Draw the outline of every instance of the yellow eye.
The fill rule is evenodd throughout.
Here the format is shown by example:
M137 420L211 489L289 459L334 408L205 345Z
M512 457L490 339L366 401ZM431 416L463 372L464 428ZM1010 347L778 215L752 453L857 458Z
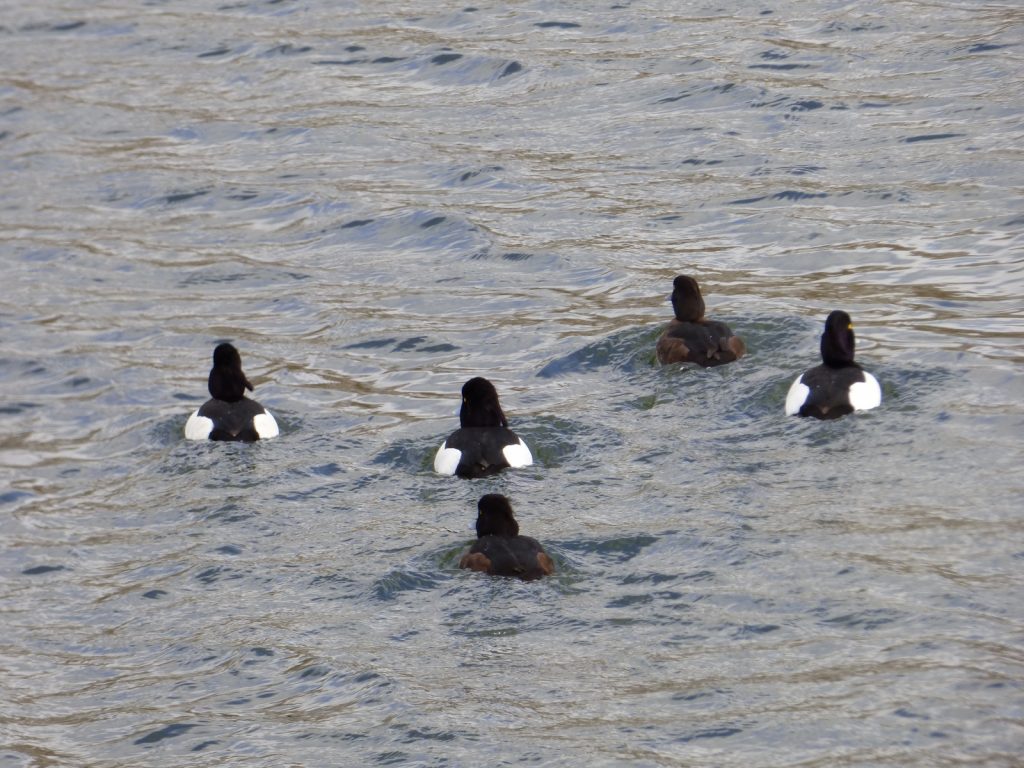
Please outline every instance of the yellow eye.
M854 327L852 323L848 324L848 330L853 330Z

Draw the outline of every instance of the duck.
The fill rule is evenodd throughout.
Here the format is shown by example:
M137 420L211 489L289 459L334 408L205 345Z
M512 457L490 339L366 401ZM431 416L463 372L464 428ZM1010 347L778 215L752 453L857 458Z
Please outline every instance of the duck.
M248 442L275 437L279 434L279 428L273 416L260 403L245 397L245 390L253 391L253 386L242 371L240 354L232 344L227 342L216 345L213 355L213 365L208 378L208 387L211 398L189 416L184 429L186 439L195 440L242 441Z
M501 494L492 493L482 496L478 502L478 515L476 521L477 540L461 557L459 567L493 575L515 577L527 581L535 580L554 573L554 563L538 541L532 537L519 535L519 527L508 498Z
M882 398L881 388L876 378L854 361L855 339L852 320L847 312L835 309L828 315L821 338L820 347L823 363L804 372L791 385L785 401L785 414L792 416L809 416L823 420L834 419L855 411L868 410L879 406Z
M475 377L468 380L461 389L460 428L445 439L434 457L434 471L440 474L471 478L494 474L506 468L519 468L532 465L533 457L527 445L508 426L508 421L500 406L497 390L491 382L483 377Z
M705 305L697 280L687 275L679 275L674 278L671 299L674 316L658 340L656 346L657 358L662 365L686 362L695 363L703 367L712 367L736 361L746 353L746 346L742 339L734 334L726 323L705 319Z

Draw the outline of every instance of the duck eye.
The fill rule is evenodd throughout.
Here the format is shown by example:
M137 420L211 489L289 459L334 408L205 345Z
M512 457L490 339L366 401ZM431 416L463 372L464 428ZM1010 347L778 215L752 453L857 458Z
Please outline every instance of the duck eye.
M848 324L848 330L853 330L854 327L852 323Z

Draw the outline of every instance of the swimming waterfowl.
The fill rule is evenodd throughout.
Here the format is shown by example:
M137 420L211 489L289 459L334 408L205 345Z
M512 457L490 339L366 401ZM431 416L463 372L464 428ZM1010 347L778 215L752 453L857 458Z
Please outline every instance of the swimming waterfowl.
M252 391L253 387L242 370L240 356L236 348L231 343L221 343L214 349L213 364L208 381L208 387L211 398L190 416L185 426L185 438L192 440L252 441L274 437L279 434L278 426L272 415L260 404L254 400L246 398L244 393L246 389Z
M533 461L529 448L508 426L508 422L500 406L496 389L491 382L481 376L466 381L462 388L462 402L460 410L460 428L451 434L442 444L435 455L434 470L441 474L470 478L493 474L507 467L517 468L531 465Z
M705 304L697 282L692 276L680 275L673 280L672 304L675 315L658 340L656 348L658 360L662 364L689 362L705 367L712 367L735 361L745 354L746 348L742 339L735 335L726 323L705 319Z
M854 362L855 337L851 318L845 311L835 310L828 315L820 344L823 363L804 372L793 383L788 392L785 404L785 415L811 416L820 419L835 419L852 412L875 408L881 404L881 389L877 379Z
M534 580L554 573L554 563L537 540L531 537L519 535L519 527L508 498L500 494L486 494L479 499L476 524L477 540L461 558L459 567L495 575L515 577L525 580Z

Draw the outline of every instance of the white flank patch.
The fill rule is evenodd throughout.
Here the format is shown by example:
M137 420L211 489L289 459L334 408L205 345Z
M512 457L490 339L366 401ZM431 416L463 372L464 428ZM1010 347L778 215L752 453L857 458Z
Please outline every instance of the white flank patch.
M461 459L462 453L460 450L452 448L446 448L446 441L438 450L434 460L434 468L435 472L445 475L454 475Z
M207 440L213 428L213 421L206 417L200 417L198 409L188 418L184 430L186 439L193 440Z
M517 444L505 446L502 451L504 456L510 467L515 468L523 467L532 465L533 461L531 452L521 438L520 438Z
M849 389L849 400L855 411L872 409L881 405L881 388L876 378L866 371L862 371L866 381L854 383Z
M785 414L789 416L798 415L801 408L808 398L810 391L809 387L802 383L802 379L803 373L793 383L788 392L785 403Z
M279 428L275 420L268 410L263 413L256 415L253 420L254 427L260 439L266 439L275 437L279 435Z

